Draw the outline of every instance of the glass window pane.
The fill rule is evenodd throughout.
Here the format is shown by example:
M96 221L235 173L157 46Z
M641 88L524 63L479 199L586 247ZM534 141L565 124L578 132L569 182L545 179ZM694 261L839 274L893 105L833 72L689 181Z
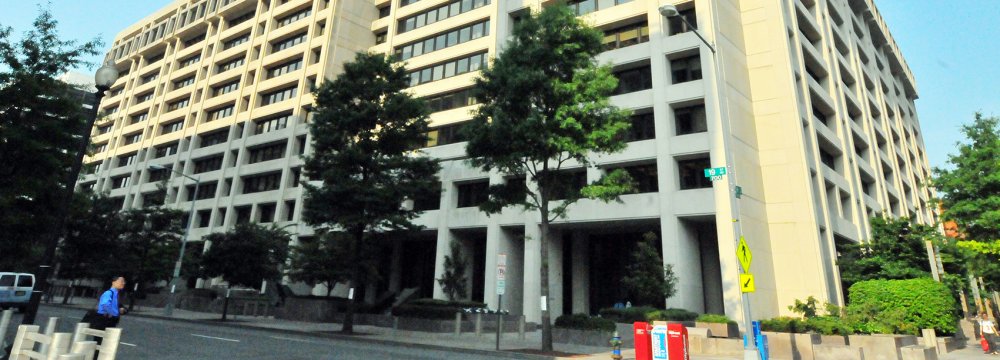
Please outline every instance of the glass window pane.
M412 50L413 56L418 56L422 54L423 54L423 43L417 43L412 45Z
M475 55L470 58L470 71L476 71L480 69L482 63L482 59L483 55Z
M459 42L462 43L469 41L471 36L471 29L467 27L462 29L459 32Z
M415 17L416 21L415 26L417 28L424 26L426 23L426 18L425 14L422 14Z
M457 66L456 73L459 74L465 73L469 71L469 60L468 58L464 58L457 61Z
M445 47L446 47L447 36L446 35L439 35L435 40L435 50L441 49Z
M421 71L421 83L423 83L431 81L432 72L432 68L428 68Z
M456 65L455 62L450 62L446 64L445 65L445 77L450 77L455 75L455 69Z
M483 30L484 28L483 24L476 24L472 26L472 38L479 38L483 36L484 34Z
M455 2L450 5L449 16L454 16L460 13L461 13L461 6L459 2Z
M458 42L458 32L451 32L447 34L447 45L448 47L456 45Z
M435 66L433 69L433 80L439 80L443 78L444 68L444 66L440 65L439 66Z

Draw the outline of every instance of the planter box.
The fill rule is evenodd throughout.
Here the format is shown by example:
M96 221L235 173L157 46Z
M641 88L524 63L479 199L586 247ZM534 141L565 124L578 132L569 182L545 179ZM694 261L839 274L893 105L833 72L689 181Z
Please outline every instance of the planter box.
M899 349L904 346L917 345L917 336L907 335L874 334L876 335L853 335L849 336L849 343L852 348L858 348L862 349L866 360L898 360L902 358L901 354Z
M919 346L917 345L912 345L908 346L900 347L901 360L938 360L937 353L936 353L933 348Z
M847 337L843 335L820 335L820 343L823 345L848 345Z
M742 339L714 338L710 338L699 336L689 336L689 350L692 355L711 355L734 356L740 356L744 353Z
M594 330L588 330L561 328L553 327L552 331L553 341L555 343L586 345L600 347L609 347L609 341L611 340L613 333L604 331Z
M767 337L771 358L777 360L814 360L813 347L815 345L820 344L821 339L819 334L807 333L792 333L770 332L763 332Z
M816 360L863 360L868 359L862 353L861 349L843 345L813 345L813 352Z
M707 328L710 332L710 337L733 338L739 338L740 336L738 325L734 323L718 323L696 322L694 327L701 328Z

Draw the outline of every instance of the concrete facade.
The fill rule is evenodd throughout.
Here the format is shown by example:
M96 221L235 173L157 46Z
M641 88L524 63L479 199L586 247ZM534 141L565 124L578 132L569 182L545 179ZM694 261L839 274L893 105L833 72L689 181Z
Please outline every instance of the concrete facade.
M622 83L612 103L634 111L637 133L624 152L597 156L596 167L570 169L592 182L609 169L625 167L646 177L642 189L614 204L584 200L572 206L566 218L554 222L549 262L552 314L587 312L624 300L616 283L629 248L647 230L659 234L664 259L679 277L677 293L666 305L742 319L733 219L737 219L753 254L756 291L750 297L754 319L784 314L788 305L810 296L842 305L835 244L865 241L869 232L866 218L873 215L908 216L923 224L935 221L924 180L930 173L913 101L917 98L915 81L872 0L590 0L571 3L585 21L605 31L607 49L597 60L613 66ZM486 174L466 164L463 143L453 133L476 106L461 93L472 85L479 53L493 58L501 51L517 17L552 1L524 0L317 1L305 0L179 0L118 34L109 54L123 74L100 106L108 118L96 124L93 139L99 150L86 161L103 164L79 183L122 199L123 209L159 202L159 180L150 180L149 164L167 165L216 185L213 196L197 200L192 240L244 221L291 223L300 238L313 233L301 220L302 190L294 181L309 149L308 124L312 83L333 78L357 50L400 54L415 73L410 92L434 102L432 143L423 151L441 161L441 201L430 205L417 222L427 228L419 239L399 240L390 245L385 284L373 285L365 295L371 300L380 291L419 287L422 295L445 298L438 283L451 240L460 241L470 262L470 298L497 306L497 254L506 254L506 291L502 306L535 322L540 318L538 215L511 208L488 218L473 205L482 185L506 181L500 174ZM163 203L187 210L191 182L169 173ZM716 53L681 23L662 18L657 7L671 2L696 24ZM703 177L703 168L727 166L727 150L731 153L730 175L712 183ZM736 205L730 191L735 180L744 192ZM273 72L299 57L303 64ZM174 153L156 149L177 142ZM298 44L281 45L303 34ZM295 85L296 93L278 93ZM263 151L268 144L282 150Z

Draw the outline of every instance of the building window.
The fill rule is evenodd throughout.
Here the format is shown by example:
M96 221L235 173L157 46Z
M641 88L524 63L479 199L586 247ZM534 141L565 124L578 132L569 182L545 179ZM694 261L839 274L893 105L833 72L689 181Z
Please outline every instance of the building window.
M695 8L691 8L683 10L679 10L679 16L672 17L668 19L669 33L670 35L674 35L694 30L686 24L689 23L696 26L697 20ZM681 17L688 21L686 22L682 21Z
M169 123L165 124L161 126L161 134L167 134L179 131L184 127L184 120L180 120Z
M189 57L185 59L182 59L179 63L178 69L184 68L199 62L201 60L201 56L200 54L196 54L194 55Z
M488 59L486 53L479 53L471 56L434 65L425 68L412 71L409 73L410 79L410 86L413 86L455 76L470 72L477 71L486 66Z
M387 31L380 31L382 32L375 33L375 43L376 45L384 43L387 41Z
M117 177L112 179L113 187L115 189L123 188L128 186L130 182L130 175L126 175L124 176Z
M293 200L288 200L290 201L285 201L285 215L286 213L285 221L291 221L294 219L296 202Z
M107 142L99 144L95 144L93 153L95 154L104 152L107 150L108 144Z
M163 145L155 147L155 157L160 158L162 157L176 154L178 149L178 142L174 142L172 143Z
M488 200L488 189L489 185L488 181L480 181L476 182L461 184L457 184L457 199L458 197L457 208L478 206Z
M274 222L276 207L276 203L270 203L268 204L262 204L258 205L259 223L269 223Z
M254 134L261 134L266 133L272 131L283 129L287 127L288 121L292 115L288 114L289 115L285 115L273 118L263 120L259 120L255 122L255 130Z
M389 16L391 12L391 7L389 6L384 6L379 8L378 7L379 15L379 19L384 18Z
M649 29L647 21L642 23L633 24L605 31L603 40L604 50L611 50L629 46L649 41Z
M307 37L306 31L288 38L271 43L272 47L272 53L278 52L287 49L304 42Z
M625 167L622 168L632 177L635 187L631 193L643 193L658 192L658 173L656 163L651 164L637 165Z
M567 4L574 12L577 16L581 16L593 12L597 10L597 0L573 0Z
M269 93L265 93L261 95L261 105L263 106L272 104L292 98L296 96L297 92L297 86L291 87L275 91Z
M197 174L221 169L223 161L223 155L218 155L200 159L194 160L194 173Z
M581 189L587 185L586 169L582 170L565 170L559 173L560 182L553 182L550 191L551 200L561 200L580 196Z
M198 193L196 198L195 195L195 185L187 185L187 201L200 200L207 199L215 197L217 189L217 182L209 182L207 183L201 183L198 187Z
M248 163L251 164L266 161L283 158L287 143L284 141L279 142L250 149Z
M205 39L206 35L205 33L202 33L186 40L184 42L185 47L189 47L202 41Z
M136 99L135 104L139 104L150 100L153 98L153 91L149 91L149 92L142 94L136 96Z
M254 16L255 11L250 11L227 21L228 28L231 28L237 25L252 19Z
M282 64L271 67L267 69L267 77L272 78L298 70L302 68L302 57L286 62Z
M623 70L615 72L614 75L619 81L618 86L612 95L617 95L650 89L652 88L651 72L650 67L647 65L641 67Z
M218 73L224 72L242 66L245 62L245 57L241 56L241 57L234 59L230 60L227 62L219 64L217 70Z
M237 90L239 87L240 80L238 79L231 82L224 84L218 86L213 88L213 96L217 96L221 95ZM230 116L231 114L232 107L229 107L230 111Z
M821 162L830 168L836 171L837 169L838 156L832 154L824 149L825 148L819 147L819 155Z
M225 107L213 110L209 110L206 122L208 122L220 119L225 118L232 115L234 110L234 105L230 105Z
M165 191L153 191L142 195L142 199L143 207L157 206L164 205L166 199L166 195Z
M180 80L178 80L173 82L173 89L179 89L193 84L195 80L195 77L196 76L192 75L188 77Z
M712 180L704 176L704 170L710 167L710 159L706 156L701 158L684 160L677 161L680 180L680 189L683 190L691 189L708 188L712 187Z
M121 167L125 166L132 165L136 159L137 155L137 153L130 153L132 154L127 154L119 156L117 160L117 167Z
M234 47L247 42L250 38L250 34L246 33L241 36L228 40L223 43L223 50L227 50Z
M651 112L640 114L636 114L631 117L631 127L627 136L626 141L637 141L651 139L655 139L655 131L654 114Z
M148 111L143 113L131 116L130 120L130 124L135 124L144 121L148 119ZM110 129L110 124L109 127Z
M167 111L172 111L184 108L188 106L190 98L183 98L183 99L169 103L167 107Z
M421 0L400 0L400 7L406 6L417 2Z
M433 190L420 194L413 199L413 211L423 211L436 210L440 209L441 198L442 192L440 187L438 187Z
M299 20L303 19L307 17L311 14L311 7L284 17L277 20L276 25L276 29L290 24Z
M146 62L147 66L163 59L165 54L166 53L159 53L159 54L151 56L146 59Z
M101 126L97 128L97 135L109 133L112 130L113 124L109 124L107 125Z
M682 135L705 132L707 131L707 125L705 107L703 103L698 105L674 109L674 112L676 131L677 136Z
M700 55L697 55L671 60L670 64L672 76L672 83L675 84L702 79Z
M291 169L291 180L289 186L289 187L294 188L299 186L301 181L301 169L299 168L295 168Z
M399 20L397 28L397 33L403 33L461 14L490 4L491 0L456 0L409 17Z
M428 106L431 113L478 104L478 100L473 95L473 89L471 88L461 90L438 95L434 95L423 98Z
M224 143L228 140L228 129L224 129L219 131L218 131L201 135L201 147L205 147L214 145Z
M142 138L142 133L141 131L136 133L130 134L125 136L124 141L124 145L127 145L139 142Z
M172 171L172 166L160 169L152 169L148 170L148 182L156 182L165 180L169 179Z
M158 78L159 74L159 72L158 71L142 77L140 78L140 82L141 84L145 84L150 82L153 81Z
M401 60L406 60L413 57L439 50L489 35L490 21L488 20L425 38L409 44L395 48L395 55Z
M463 133L464 127L468 125L468 122L461 122L463 123L452 124L430 129L427 135L428 139L426 147L430 147L450 144L467 141Z
M244 185L242 194L246 194L266 191L275 190L280 187L281 176L281 172L275 172L266 174L243 177L243 181Z
M234 208L236 214L236 218L235 220L236 224L245 224L250 222L251 206L243 206Z
M196 213L198 220L197 227L201 228L210 227L211 210L200 210Z

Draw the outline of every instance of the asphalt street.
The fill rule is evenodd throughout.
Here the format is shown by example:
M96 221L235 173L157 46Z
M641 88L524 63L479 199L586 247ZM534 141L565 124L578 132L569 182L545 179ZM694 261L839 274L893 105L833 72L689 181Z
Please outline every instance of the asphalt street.
M236 328L211 324L182 322L130 316L126 315L119 325L124 330L117 359L172 359L185 360L222 359L382 359L502 359L506 357L473 354L415 347L404 344L398 345L297 335L260 329ZM51 316L60 317L58 332L70 332L84 314L84 310L58 307L41 306L36 323L43 327ZM21 314L15 313L6 337L7 344L12 343L17 324L21 322Z

